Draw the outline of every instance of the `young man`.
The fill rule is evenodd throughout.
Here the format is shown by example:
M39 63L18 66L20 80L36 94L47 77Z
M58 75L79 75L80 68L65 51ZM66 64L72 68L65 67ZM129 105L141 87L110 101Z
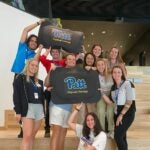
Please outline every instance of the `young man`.
M60 51L58 48L54 47L51 49L52 48L47 49L45 53L42 56L41 54L42 48L44 47L40 46L39 51L38 49L36 56L35 54L35 58L41 62L45 68L47 72L48 73L51 67L51 64L53 64L57 67L64 67L65 65L65 61L66 60L62 59L61 60ZM46 99L45 104L45 132L44 137L50 137L50 133L49 118L49 103L51 98L51 94L49 89L48 87L45 91L45 101ZM52 57L51 61L50 59L47 59L47 57L50 53Z
M72 108L72 104L54 104L51 100L50 107L50 125L52 125L52 130L53 130L52 134L51 141L50 149L55 150L64 150L65 137L67 132L68 124L67 124L70 113ZM65 62L66 64L66 68L71 68L76 66L76 59L75 55L71 54L69 54L66 58ZM46 87L50 87L49 78L50 80L50 72L56 67L52 65L52 66L45 80L45 85Z
M25 65L26 61L27 60L34 57L35 55L35 50L37 49L38 45L38 38L37 36L33 34L28 37L28 33L39 25L46 20L44 19L40 19L39 21L32 24L24 28L24 29L21 36L17 52L16 57L12 66L11 71L15 73L15 78L16 76L16 75L22 73L23 70ZM22 127L20 133L18 136L18 138L22 138L23 136Z

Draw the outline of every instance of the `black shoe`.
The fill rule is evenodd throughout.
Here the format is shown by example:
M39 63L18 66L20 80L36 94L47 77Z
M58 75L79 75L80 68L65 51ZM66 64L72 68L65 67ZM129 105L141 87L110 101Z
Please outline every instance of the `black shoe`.
M19 134L18 133L18 138L23 138L23 132L22 127Z
M50 136L50 131L45 131L44 137L47 138L51 137Z

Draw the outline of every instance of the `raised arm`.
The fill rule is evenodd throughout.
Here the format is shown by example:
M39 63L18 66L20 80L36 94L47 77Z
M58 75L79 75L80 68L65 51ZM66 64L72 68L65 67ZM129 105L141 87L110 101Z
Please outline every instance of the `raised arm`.
M32 24L24 28L24 29L21 36L20 42L23 43L26 41L28 35L28 31L29 32L39 25L42 25L40 24L46 20L44 19L40 19L39 21Z
M74 121L77 115L77 114L80 110L82 106L82 102L81 104L78 104L75 108L75 109L70 116L68 120L68 124L69 126L72 130L76 130L76 122Z
M36 55L34 57L38 62L40 58L40 57L43 47L43 46L44 45L40 44L37 51Z

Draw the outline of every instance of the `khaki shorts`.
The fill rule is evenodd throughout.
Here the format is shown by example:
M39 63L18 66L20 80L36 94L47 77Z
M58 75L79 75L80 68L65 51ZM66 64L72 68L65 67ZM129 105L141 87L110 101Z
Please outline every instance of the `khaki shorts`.
M70 114L70 112L59 107L54 105L52 105L51 107L50 105L49 113L50 111L50 116L49 121L50 119L50 125L58 125L64 128L68 128L69 126L68 125L68 121Z
M34 119L35 121L42 120L40 119L44 118L44 114L43 105L41 104L35 104L29 103L28 106L28 111L26 117L27 118Z

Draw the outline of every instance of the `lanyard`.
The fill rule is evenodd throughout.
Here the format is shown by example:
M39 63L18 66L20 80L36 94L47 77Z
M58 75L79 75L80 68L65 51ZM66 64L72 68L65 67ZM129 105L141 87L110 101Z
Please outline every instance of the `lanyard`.
M124 82L121 82L119 88L118 87L115 91L115 100L116 106L118 104L119 92L121 88L121 87Z
M118 90L117 88L115 91L115 102L117 106L118 103L118 97L120 88L120 86Z
M33 86L34 92L34 93L38 93L38 87L32 80L31 78L30 80Z

